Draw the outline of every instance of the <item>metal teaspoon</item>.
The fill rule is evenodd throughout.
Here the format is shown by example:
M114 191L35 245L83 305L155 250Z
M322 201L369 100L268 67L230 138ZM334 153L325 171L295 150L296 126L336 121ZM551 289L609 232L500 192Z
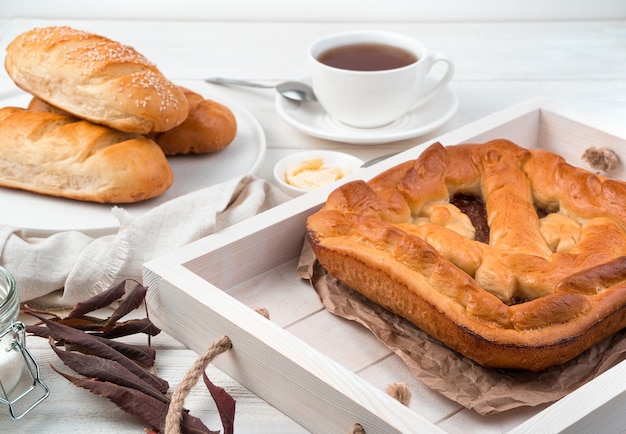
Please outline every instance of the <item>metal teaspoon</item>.
M243 86L261 88L275 88L277 92L286 98L296 101L307 102L316 101L316 98L312 88L306 83L295 81L288 81L280 83L277 85L271 85L243 80L223 78L221 77L206 78L205 81L214 84Z

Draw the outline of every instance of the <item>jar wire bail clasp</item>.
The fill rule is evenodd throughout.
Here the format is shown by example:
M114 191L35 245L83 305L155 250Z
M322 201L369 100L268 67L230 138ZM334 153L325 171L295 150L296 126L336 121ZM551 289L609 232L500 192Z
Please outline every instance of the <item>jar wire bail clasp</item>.
M30 352L26 347L25 331L26 327L22 322L16 321L4 330L0 332L0 340L9 333L13 333L14 337L7 348L0 348L0 351L18 351L21 355L24 367L19 375L29 374L18 384L24 388L24 391L14 390L6 390L0 378L0 403L7 405L10 411L11 417L16 420L20 419L38 405L49 396L51 390L41 381L39 366ZM27 407L22 411L18 411L17 407L22 404ZM41 395L37 397L36 392L41 390Z

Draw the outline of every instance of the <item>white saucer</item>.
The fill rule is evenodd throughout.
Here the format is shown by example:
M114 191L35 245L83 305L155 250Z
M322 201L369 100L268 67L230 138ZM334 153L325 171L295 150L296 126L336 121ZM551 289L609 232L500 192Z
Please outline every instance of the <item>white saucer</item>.
M426 103L407 113L392 123L379 128L365 129L354 128L343 124L331 117L317 102L302 103L291 101L277 94L275 101L275 107L281 117L288 123L305 134L324 139L347 143L368 145L386 143L418 137L434 130L448 121L456 112L459 105L458 96L447 86Z

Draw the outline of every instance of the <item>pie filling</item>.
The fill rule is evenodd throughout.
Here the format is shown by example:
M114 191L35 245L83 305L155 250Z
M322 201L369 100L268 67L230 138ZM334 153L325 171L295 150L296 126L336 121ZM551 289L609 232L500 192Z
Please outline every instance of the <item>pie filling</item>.
M489 245L489 237L490 231L487 218L487 214L485 202L480 197L462 194L456 194L450 198L450 203L458 208L463 214L467 215L476 231L475 240ZM535 208L538 217L540 220L553 212L543 208Z
M490 232L487 220L487 215L485 203L482 199L476 196L471 196L463 194L457 194L450 198L450 203L455 206L464 214L468 216L476 231L475 240L487 244L489 243L489 234Z

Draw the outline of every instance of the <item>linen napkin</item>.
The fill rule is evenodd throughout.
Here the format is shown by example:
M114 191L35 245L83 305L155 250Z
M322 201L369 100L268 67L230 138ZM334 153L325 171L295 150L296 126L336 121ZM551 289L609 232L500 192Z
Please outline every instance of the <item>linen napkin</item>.
M34 237L24 237L22 229L10 226L0 226L0 262L15 278L22 302L36 299L48 307L59 307L72 306L81 300L96 294L129 277L141 282L142 264L152 259L268 209L288 199L287 195L263 179L247 175L173 199L133 219L123 208L113 207L112 212L121 224L116 234L94 238L77 231L60 232L44 238Z

